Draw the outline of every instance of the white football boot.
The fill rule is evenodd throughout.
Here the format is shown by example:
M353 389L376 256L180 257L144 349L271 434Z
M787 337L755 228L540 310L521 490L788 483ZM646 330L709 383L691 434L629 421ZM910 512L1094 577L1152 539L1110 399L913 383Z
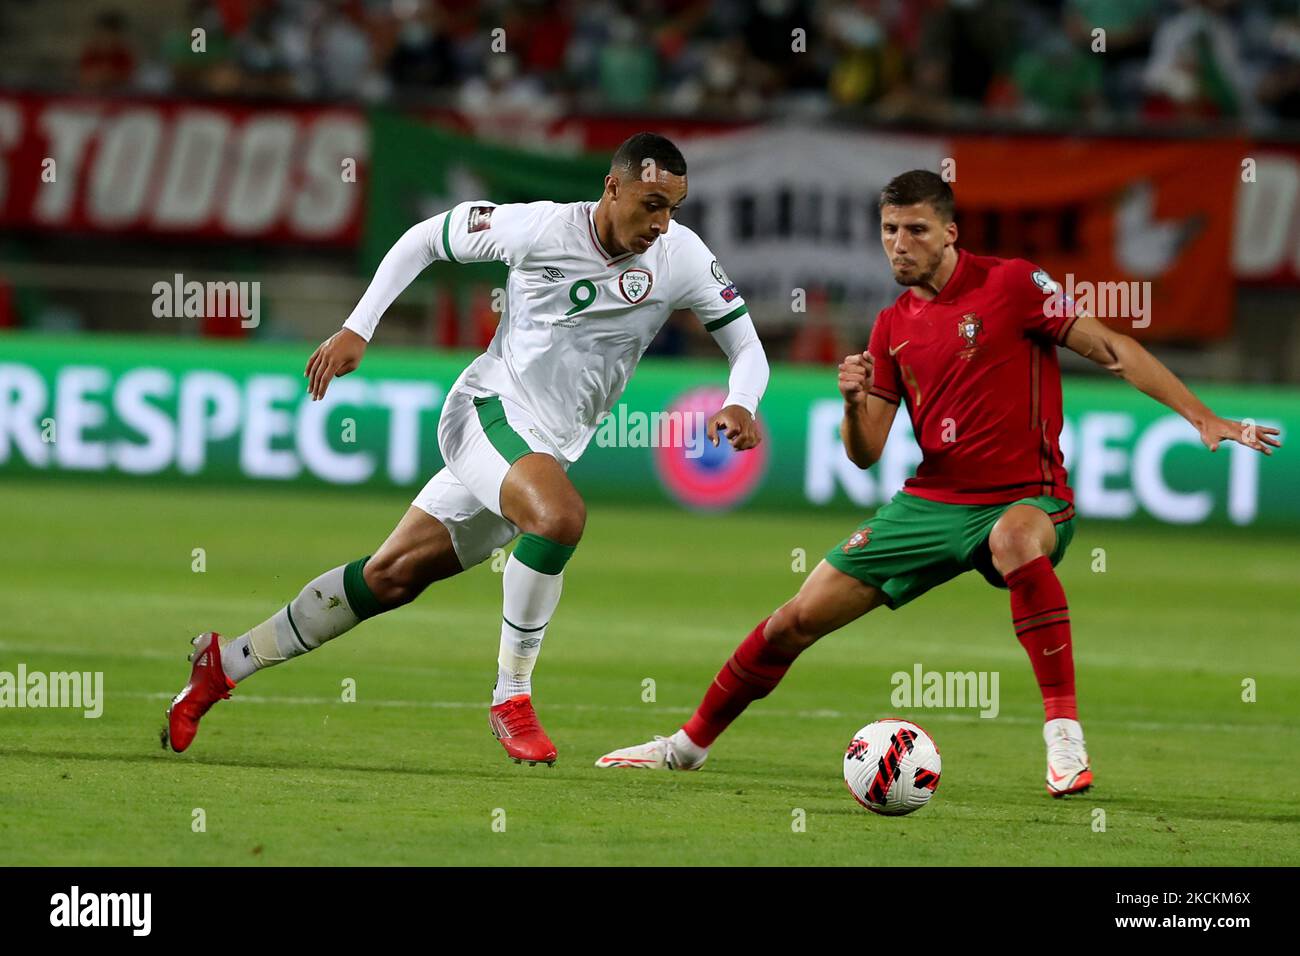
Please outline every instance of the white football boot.
M707 757L707 751L693 763L682 758L674 744L672 738L656 735L652 741L639 745L615 750L603 756L596 761L595 766L599 768L621 767L651 769L684 770L695 770L700 768Z
M1047 749L1047 764L1046 787L1053 798L1085 791L1092 785L1093 779L1081 726L1077 720L1065 718L1056 718L1045 723L1043 734Z

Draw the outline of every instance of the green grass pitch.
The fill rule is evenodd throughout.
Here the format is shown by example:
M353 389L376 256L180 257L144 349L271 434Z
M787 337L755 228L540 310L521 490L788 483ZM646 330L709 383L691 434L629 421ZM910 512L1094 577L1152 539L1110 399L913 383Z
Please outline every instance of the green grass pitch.
M205 628L235 635L270 614L319 571L372 551L403 512L408 497L11 481L0 484L4 548L0 552L0 669L104 671L106 704L99 720L61 709L0 709L0 861L9 864L426 864L1239 865L1300 863L1300 661L1296 653L1300 566L1296 537L1201 529L1146 529L1083 521L1060 571L1072 606L1081 712L1098 783L1090 793L1058 801L1045 794L1040 702L1029 665L1010 628L1007 597L970 573L896 613L882 608L810 650L773 695L750 709L717 744L703 773L680 774L595 770L599 754L679 727L738 640L804 580L792 567L792 549L806 548L809 568L857 522L852 514L704 516L594 504L535 677L537 707L561 754L555 768L512 764L487 729L487 701L495 672L500 579L487 564L432 588L413 605L372 621L311 655L253 677L211 712L187 754L164 753L157 738L167 700L186 680L188 639ZM859 809L841 783L841 752L858 726L891 713L914 718L935 736L943 754L943 778L932 804L909 818L881 818ZM889 675L920 662L928 670L999 671L1001 713L893 708ZM1255 679L1258 701L1242 702L1243 679ZM206 572L192 571L193 548L205 549ZM357 702L341 701L344 679L355 680ZM1096 548L1105 549L1106 572L1091 569ZM655 680L655 702L642 701L644 679ZM193 832L194 810L205 812L206 832Z

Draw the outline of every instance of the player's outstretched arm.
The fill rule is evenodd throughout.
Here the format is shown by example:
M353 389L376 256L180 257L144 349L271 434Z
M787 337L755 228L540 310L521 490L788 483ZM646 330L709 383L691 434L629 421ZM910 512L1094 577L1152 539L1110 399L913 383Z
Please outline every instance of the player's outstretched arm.
M1272 448L1280 446L1278 428L1250 425L1218 416L1202 402L1169 369L1132 337L1109 328L1093 316L1081 315L1073 324L1064 343L1068 348L1106 368L1114 374L1181 415L1197 429L1203 444L1214 452L1223 440L1235 441L1268 455L1272 455Z
M841 439L848 458L861 469L867 469L878 461L882 453L899 405L870 394L874 379L874 359L868 351L859 354L847 356L839 366L839 389L845 401L845 413L841 425Z
M398 240L384 257L361 299L339 331L316 348L308 362L303 375L308 378L308 391L314 401L322 399L332 379L355 370L363 358L366 346L383 314L402 291L436 258L433 246L433 231L449 213L444 213L411 227Z
M759 445L761 438L754 416L769 379L769 367L764 350L750 318L746 315L713 331L712 335L727 356L730 370L727 396L723 407L708 420L707 438L716 447L719 443L719 436L725 437L735 450L746 450Z
M524 255L537 231L537 223L554 204L546 203L495 205L483 200L463 202L408 229L384 256L360 301L337 333L319 347L309 361L305 372L313 400L322 399L332 377L349 373L357 367L383 315L396 299L425 268L435 261L466 262L500 261L512 266Z

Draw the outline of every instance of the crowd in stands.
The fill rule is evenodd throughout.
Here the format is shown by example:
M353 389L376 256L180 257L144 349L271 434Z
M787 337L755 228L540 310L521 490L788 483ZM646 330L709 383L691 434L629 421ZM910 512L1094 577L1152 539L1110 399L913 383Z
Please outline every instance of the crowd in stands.
M601 110L749 118L787 111L817 115L854 107L878 118L943 122L1002 120L1019 123L1210 122L1266 125L1300 122L1300 4L1295 0L623 0L190 0L163 31L109 7L100 14L71 71L82 90L438 104L473 112L494 106L551 113Z

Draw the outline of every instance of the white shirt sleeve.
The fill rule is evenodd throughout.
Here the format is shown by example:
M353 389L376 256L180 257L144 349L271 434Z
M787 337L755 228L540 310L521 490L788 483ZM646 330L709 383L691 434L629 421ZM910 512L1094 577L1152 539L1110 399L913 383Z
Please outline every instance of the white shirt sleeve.
M511 267L518 266L540 234L543 221L557 204L550 202L519 203L496 205L483 201L472 201L459 204L451 210L441 224L437 237L441 258L454 262L475 262L500 261Z
M738 404L754 415L769 381L769 367L763 347L749 316L745 315L712 332L714 339L727 355L730 367L728 393L723 406Z
M675 224L669 229L680 229L684 234L675 245L672 269L676 295L671 308L692 310L707 330L713 332L746 315L749 311L738 290L705 244L694 232L679 224Z
M549 202L495 205L485 201L468 201L415 225L405 232L384 257L365 293L343 326L369 341L382 316L401 292L433 261L467 262L500 261L511 267L519 264L538 235L540 221L555 205Z
M746 305L737 288L699 237L678 223L669 228L683 230L680 254L673 266L674 282L680 282L678 294L671 307L691 309L728 357L730 367L729 390L724 405L740 405L754 415L769 380L769 366Z

